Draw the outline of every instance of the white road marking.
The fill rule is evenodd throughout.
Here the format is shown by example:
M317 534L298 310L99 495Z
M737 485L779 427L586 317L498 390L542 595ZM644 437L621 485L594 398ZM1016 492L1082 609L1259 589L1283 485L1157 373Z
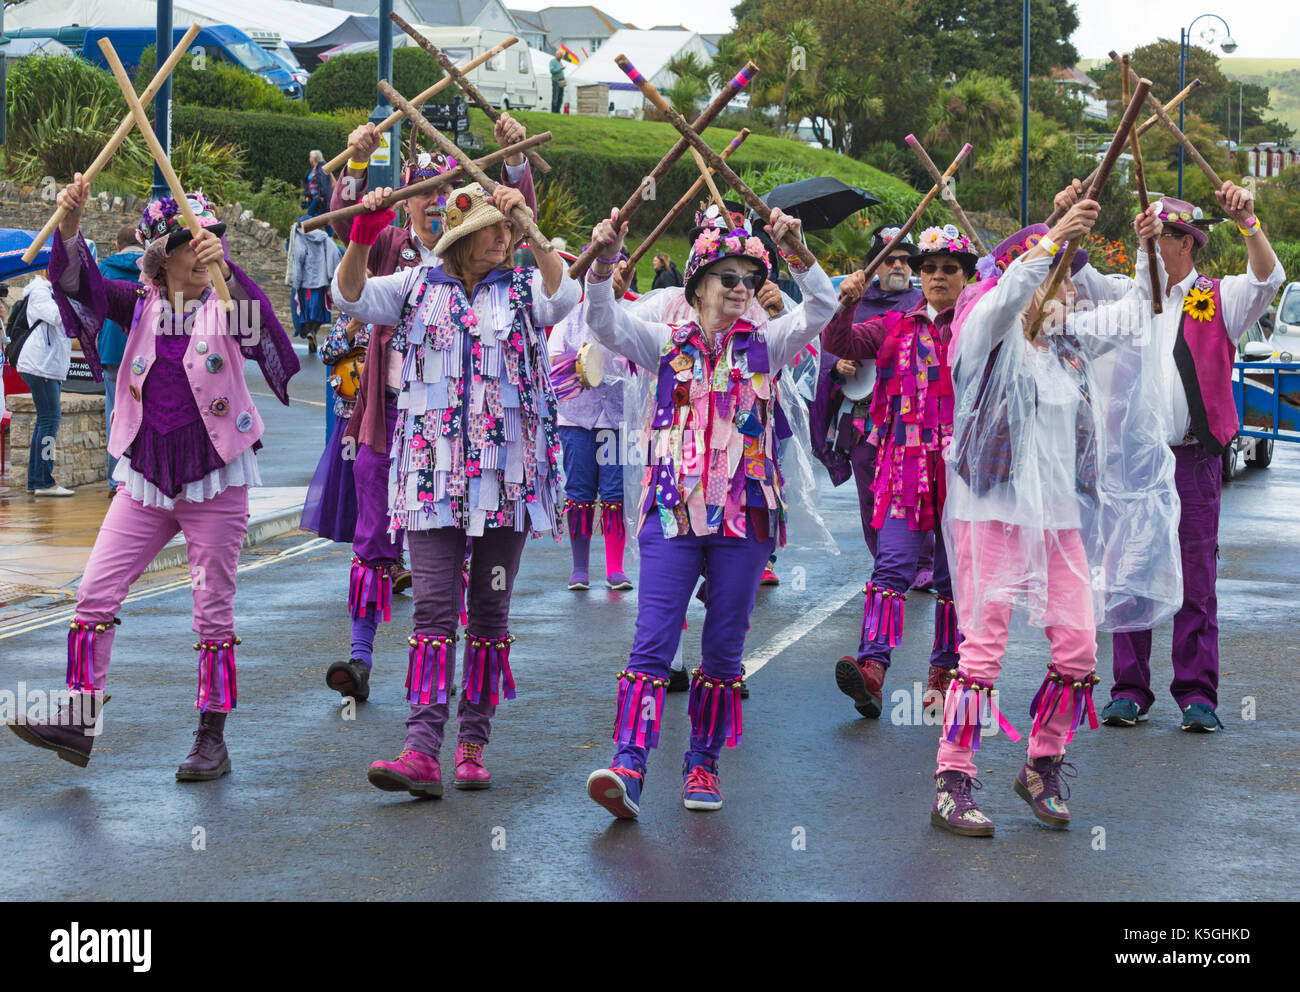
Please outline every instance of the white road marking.
M285 561L333 543L324 538L313 538L269 557L239 565L236 573L245 573ZM0 640L67 622L75 617L76 613L75 609L62 611L49 617L15 626L0 633ZM155 586L128 595L124 603L138 602L191 586L191 579L187 578Z
M851 599L862 595L862 579L845 585L819 606L803 615L801 623L785 628L781 633L743 661L747 678L751 677L779 654L797 642L834 614Z
M289 396L291 403L299 403L311 405L324 408L327 403L320 401L315 401ZM279 399L272 394L267 394L249 390L250 395L274 399Z

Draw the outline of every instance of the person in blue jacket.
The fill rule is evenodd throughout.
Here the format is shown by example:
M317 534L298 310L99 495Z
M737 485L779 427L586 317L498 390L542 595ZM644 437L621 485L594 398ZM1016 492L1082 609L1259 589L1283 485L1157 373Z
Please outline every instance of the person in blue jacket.
M104 319L97 342L103 368L105 391L105 424L106 442L113 411L118 369L122 360L127 336L126 331L116 322ZM105 279L139 281L140 275L139 263L144 249L136 243L135 228L131 225L123 225L116 234L115 253L104 258L98 265ZM108 458L108 484L110 496L116 491L113 475L117 460L110 454Z

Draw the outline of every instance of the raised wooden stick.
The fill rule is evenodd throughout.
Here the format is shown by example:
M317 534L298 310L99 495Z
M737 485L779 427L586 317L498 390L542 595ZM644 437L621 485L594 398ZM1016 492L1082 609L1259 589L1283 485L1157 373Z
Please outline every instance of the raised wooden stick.
M968 142L940 177L940 182L936 183L924 196L913 212L897 232L868 265L864 269L865 284L869 286L873 275L898 244L902 242L913 229L926 209L940 193L950 177L955 174L973 148Z
M481 55L457 67L461 73L467 73L518 42L519 38L512 36ZM456 78L448 74L424 91L412 98L411 103L419 107L454 82ZM355 150L350 146L325 164L326 171L332 171L350 160ZM399 111L395 111L378 126L378 131L383 132L404 119L404 115Z
M1142 104L1148 97L1151 84L1149 80L1140 79L1106 154L1085 194L1084 199L1097 200L1135 125ZM1061 246L1060 253L1062 257L1050 277L1044 302L1033 319L1028 335L1031 340L1036 336L1046 316L1048 308L1065 276L1071 270L1073 259L1079 247L1081 238Z
M1145 213L1149 204L1139 137L1135 128L1130 136L1130 146L1133 158L1136 187L1141 211ZM1154 314L1163 313L1162 296L1158 273L1157 246L1154 238L1147 238L1143 246L1148 256L1148 267L1151 286ZM1131 97L1130 74L1130 55L1126 52L1122 57L1122 96L1126 106Z
M657 186L690 145L683 136L672 147L617 212L616 218L618 222L628 221L646 201L653 198ZM752 62L748 62L694 121L692 127L698 132L703 132L740 90L744 88L757 72L757 66ZM580 255L570 267L570 274L576 279L581 279L596 257L598 247L594 242Z
M494 123L500 119L500 114L455 64L436 46L396 13L390 13L390 19L420 46L436 59L449 78L453 79ZM534 169L542 173L550 173L551 166L535 152L529 151L526 156Z
M379 80L378 89L395 106L399 107L407 118L430 138L445 154L453 156L464 154L454 143L430 124L426 118L385 80ZM520 206L511 211L511 217L517 227L527 235L531 248L549 253L555 249L537 227L526 207ZM465 161L457 167L463 167L468 176L479 183L488 194L492 193L498 186L473 161Z
M161 65L148 85L140 94L141 103L148 103L157 93L181 58L186 54L189 44L200 31L198 24L192 24L165 62ZM113 134L90 165L83 173L85 183L92 183L136 124L129 109ZM31 264L42 247L57 228L67 214L62 207L56 209L22 257L24 263Z
M760 199L730 168L725 162L667 102L651 83L632 65L625 55L620 54L615 61L642 93L667 119L710 166L741 198L765 224L770 222L771 208ZM797 239L787 235L789 239L787 246L806 267L816 265L816 259L807 246Z
M1201 170L1216 191L1222 187L1223 181L1172 119L1167 111L1155 100L1148 95L1147 100L1157 118L1183 147L1187 155ZM1130 67L1129 74L1135 77L1135 73Z
M441 187L450 188L467 175L463 164L459 164L445 174L420 181L395 190L382 201L380 209L391 209L407 199L425 194ZM474 164L481 169L486 169L512 155L547 142L552 138L551 132L544 132L512 145L507 146L476 160ZM302 229L308 232L341 222L367 212L359 203L318 215L303 223ZM412 133L419 129L412 127Z
M960 225L981 255L988 253L974 226L958 202L949 180L944 179L934 162L913 134L908 134L905 140L912 148L937 185L941 187L940 197L946 202Z
M146 115L144 108L136 94L122 64L109 39L105 37L100 39L98 44L110 66L140 132L149 146L153 156L192 235L197 238L202 228L190 205L184 188L181 184ZM212 261L206 265L217 294L227 311L234 307L218 262Z
M668 212L651 233L632 254L627 263L634 267L654 243L691 202L703 187L706 180L702 175ZM748 137L751 131L744 127L722 152L721 156L724 160L730 157Z
M710 192L711 197L724 217L728 215L729 211L722 195L713 179L713 171L704 161L696 149L690 148L691 152L699 170L701 179L705 182Z
M1171 113L1196 89L1201 85L1201 81L1197 78L1190 83L1177 95L1163 107L1166 113ZM1144 135L1161 120L1157 114L1153 114L1137 128L1136 132L1139 138ZM1063 210L1054 209L1045 221L1049 226L1055 224L1063 214ZM1080 184L1087 188L1098 175L1095 168Z

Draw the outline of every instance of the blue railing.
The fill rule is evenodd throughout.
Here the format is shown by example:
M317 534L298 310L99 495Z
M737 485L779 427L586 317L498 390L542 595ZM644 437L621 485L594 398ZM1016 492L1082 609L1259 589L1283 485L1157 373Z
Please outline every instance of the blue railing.
M1300 443L1300 363L1261 362L1237 362L1234 367L1233 390L1242 436Z

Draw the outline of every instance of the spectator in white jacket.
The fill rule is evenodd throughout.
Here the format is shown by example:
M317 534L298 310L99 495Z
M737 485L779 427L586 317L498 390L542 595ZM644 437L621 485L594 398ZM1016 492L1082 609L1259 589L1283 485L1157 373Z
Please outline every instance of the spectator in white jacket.
M61 417L61 386L68 373L71 359L71 339L66 336L52 293L52 288L43 269L24 288L23 295L27 300L27 320L31 330L18 358L16 369L31 390L36 413L28 462L27 491L36 496L71 496L74 492L56 484L53 474L55 444Z

